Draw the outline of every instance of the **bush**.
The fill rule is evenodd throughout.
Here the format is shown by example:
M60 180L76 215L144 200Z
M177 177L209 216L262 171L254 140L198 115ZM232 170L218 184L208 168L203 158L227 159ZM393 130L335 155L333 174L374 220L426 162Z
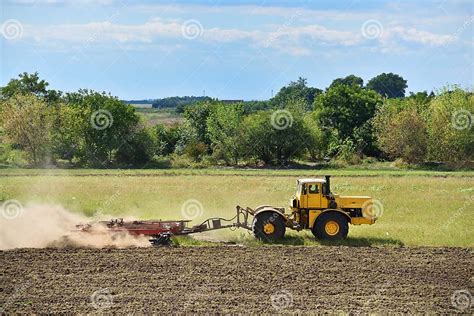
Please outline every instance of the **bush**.
M200 161L195 161L190 157L187 155L179 155L175 153L170 155L171 163L171 167L174 168L206 168L210 166L206 157L202 157Z
M429 143L429 158L432 160L448 162L456 162L473 160L474 154L474 94L456 87L451 91L446 88L430 102L430 113L428 125Z
M372 157L364 157L362 160L362 164L375 164L380 162L376 159L378 158Z
M21 150L13 148L14 147L10 144L2 144L0 147L0 164L4 164L12 166L24 166L28 164L28 162L27 157L25 152Z
M204 156L207 152L208 147L207 146L207 145L201 142L190 142L185 148L184 153L195 162L197 162L201 161Z
M307 114L304 118L304 126L308 134L308 138L306 142L306 148L308 152L309 156L311 160L315 161L323 159L326 152L329 144L329 140L328 133L323 130L320 125L316 116L314 112Z
M154 156L153 156L151 161L149 165L150 168L166 169L172 167L172 163L170 158L169 157L165 157L156 155Z
M426 127L426 123L421 113L419 113L415 107L411 107L403 101L387 101L381 109L380 108L373 120L373 124L376 131L376 136L378 144L381 150L391 158L395 159L400 158L409 163L417 163L422 161L426 158L428 137Z
M393 167L402 169L406 169L410 166L407 162L400 158L399 158L395 160L391 163L392 168Z
M342 143L338 148L338 152L336 156L336 160L341 161L348 164L353 165L357 164L361 162L361 159L357 153L356 155L356 147L354 143L351 139L347 139L342 142Z

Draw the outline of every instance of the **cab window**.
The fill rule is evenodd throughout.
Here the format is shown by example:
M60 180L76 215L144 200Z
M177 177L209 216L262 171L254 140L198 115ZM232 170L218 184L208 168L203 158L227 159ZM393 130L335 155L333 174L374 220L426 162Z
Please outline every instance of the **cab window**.
M311 194L315 194L319 193L319 186L316 184L310 184L309 187L309 193Z

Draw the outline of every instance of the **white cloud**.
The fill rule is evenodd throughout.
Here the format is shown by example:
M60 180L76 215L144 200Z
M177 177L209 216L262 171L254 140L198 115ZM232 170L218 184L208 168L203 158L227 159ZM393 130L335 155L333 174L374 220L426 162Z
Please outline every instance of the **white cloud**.
M116 24L109 21L80 24L66 24L51 26L42 26L24 25L24 39L31 38L38 44L48 44L53 41L76 43L86 45L97 42L117 41L121 43L134 42L153 43L162 38L178 40L184 40L182 23L175 21L167 21L159 19L155 19L144 23L131 25L125 24ZM266 26L266 30L248 30L216 28L203 28L202 35L195 40L207 43L226 43L243 42L261 48L272 48L293 55L310 55L310 46L317 44L342 45L347 46L353 45L360 41L360 35L344 31L331 30L319 25L298 26Z
M121 42L152 42L155 37L176 37L181 36L181 23L175 22L166 22L156 19L142 24L131 25L119 24L115 24L109 21L88 23L84 24L66 24L51 26L35 26L29 25L25 26L25 30L26 36L29 36L40 42L44 41L57 40L69 42L107 41L115 40Z
M388 37L398 37L403 40L424 45L435 46L440 46L452 43L457 38L453 35L442 35L431 33L426 31L418 30L414 28L407 28L400 26L391 28L388 32Z
M182 14L190 14L198 16L203 14L236 15L240 15L245 17L252 16L264 16L277 17L287 19L297 18L298 22L317 23L344 23L357 22L361 23L368 19L376 19L381 21L385 24L395 21L404 25L411 24L421 27L435 26L441 23L455 23L465 18L465 12L451 12L457 2L464 5L468 5L470 0L463 1L455 1L441 0L443 7L451 8L449 16L445 11L440 9L440 4L435 1L431 2L426 2L422 5L415 2L388 2L384 4L381 2L378 8L364 10L360 9L363 5L354 1L353 5L346 10L333 10L331 9L323 10L311 8L307 6L293 7L266 6L252 5L233 5L185 4L181 3L169 4L134 4L132 9L142 13L151 14L173 13Z
M81 24L65 24L46 26L25 25L24 38L33 38L39 43L50 41L78 42L115 41L126 43L130 42L155 43L161 38L182 40L182 23L189 17L200 20L204 30L195 41L214 43L246 42L251 46L262 48L272 48L292 54L309 54L313 45L330 45L352 47L368 42L364 47L385 49L389 48L401 51L412 43L427 46L442 46L458 40L452 35L439 34L434 31L445 32L450 28L440 28L440 24L450 25L453 33L467 17L459 15L459 10L449 15L439 10L440 4L444 6L452 6L454 0L444 0L422 6L409 2L385 3L371 9L364 9L363 4L355 2L349 10L320 10L303 6L297 7L264 6L252 5L221 5L178 3L157 3L140 1L126 2L114 0L4 0L11 3L24 4L73 6L82 5L119 5L120 10L126 9L127 14L145 14L149 16L172 16L176 19L153 19L140 24L116 24L113 20ZM383 26L383 34L374 41L367 41L360 32L361 25L368 20L378 20ZM213 23L214 18L208 16L229 17L229 21L233 21L240 26L218 27L208 24ZM239 16L254 20L242 29ZM268 21L267 16L281 24L268 25L258 21ZM462 5L469 2L462 0ZM255 28L249 30L249 25Z
M64 24L52 26L41 26L25 25L24 38L33 38L38 42L55 40L59 41L72 42L114 41L125 42L138 42L151 43L160 38L183 39L182 22L158 19L154 19L141 24L117 24L109 21L80 24ZM317 44L331 45L356 46L365 40L359 30L344 31L331 29L316 24L302 26L282 25L270 25L258 30L244 30L233 28L206 28L204 25L202 35L196 39L206 42L228 43L242 41L248 41L260 47L277 47L281 49L288 43L295 45L292 50L296 51L309 48L302 44L310 42L309 46ZM392 26L387 28L379 39L380 45L386 45L393 44L393 41L402 41L432 46L441 46L452 42L457 39L452 35L442 35L416 29L412 27Z

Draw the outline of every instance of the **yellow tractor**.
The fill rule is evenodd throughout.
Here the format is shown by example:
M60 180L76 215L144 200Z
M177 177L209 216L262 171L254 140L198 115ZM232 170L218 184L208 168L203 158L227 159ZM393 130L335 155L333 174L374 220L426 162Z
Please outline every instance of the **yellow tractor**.
M102 223L109 231L128 232L133 235L151 236L150 242L154 245L170 245L172 235L184 235L226 228L244 228L252 231L257 238L270 241L283 238L287 227L296 230L311 229L312 233L319 239L334 240L345 239L348 234L349 225L373 224L379 215L380 205L374 204L372 198L365 196L343 196L331 193L330 182L330 176L325 176L325 179L297 179L297 190L291 202L290 212L286 213L284 207L276 207L268 205L263 205L253 209L249 207L244 208L240 206L236 206L236 215L231 219L216 217L207 219L200 224L188 227L189 220L173 220L169 221L155 220L136 220L127 222L122 219L113 219ZM75 227L82 232L92 232L90 224L79 224Z
M338 240L346 238L348 234L349 225L374 224L378 215L373 209L373 198L366 196L344 196L332 193L330 185L330 176L325 176L325 179L314 178L297 180L297 190L291 202L291 210L289 214L285 213L285 208L266 205L261 206L255 209L237 207L238 213L249 213L254 216L251 229L256 237L263 240L274 240L283 238L287 227L299 231L305 229L310 229L316 238L326 240Z

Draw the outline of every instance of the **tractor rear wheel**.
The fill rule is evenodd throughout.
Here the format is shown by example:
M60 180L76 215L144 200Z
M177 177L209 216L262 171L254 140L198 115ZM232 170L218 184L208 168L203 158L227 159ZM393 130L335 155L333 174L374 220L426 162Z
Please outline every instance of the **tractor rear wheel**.
M272 241L280 239L284 237L286 229L284 220L281 215L275 212L265 212L255 215L252 226L252 230L256 238L266 241Z
M347 238L349 228L347 219L343 215L336 212L327 212L329 213L324 213L317 217L316 221L312 229L312 233L316 238L326 240L339 240Z

